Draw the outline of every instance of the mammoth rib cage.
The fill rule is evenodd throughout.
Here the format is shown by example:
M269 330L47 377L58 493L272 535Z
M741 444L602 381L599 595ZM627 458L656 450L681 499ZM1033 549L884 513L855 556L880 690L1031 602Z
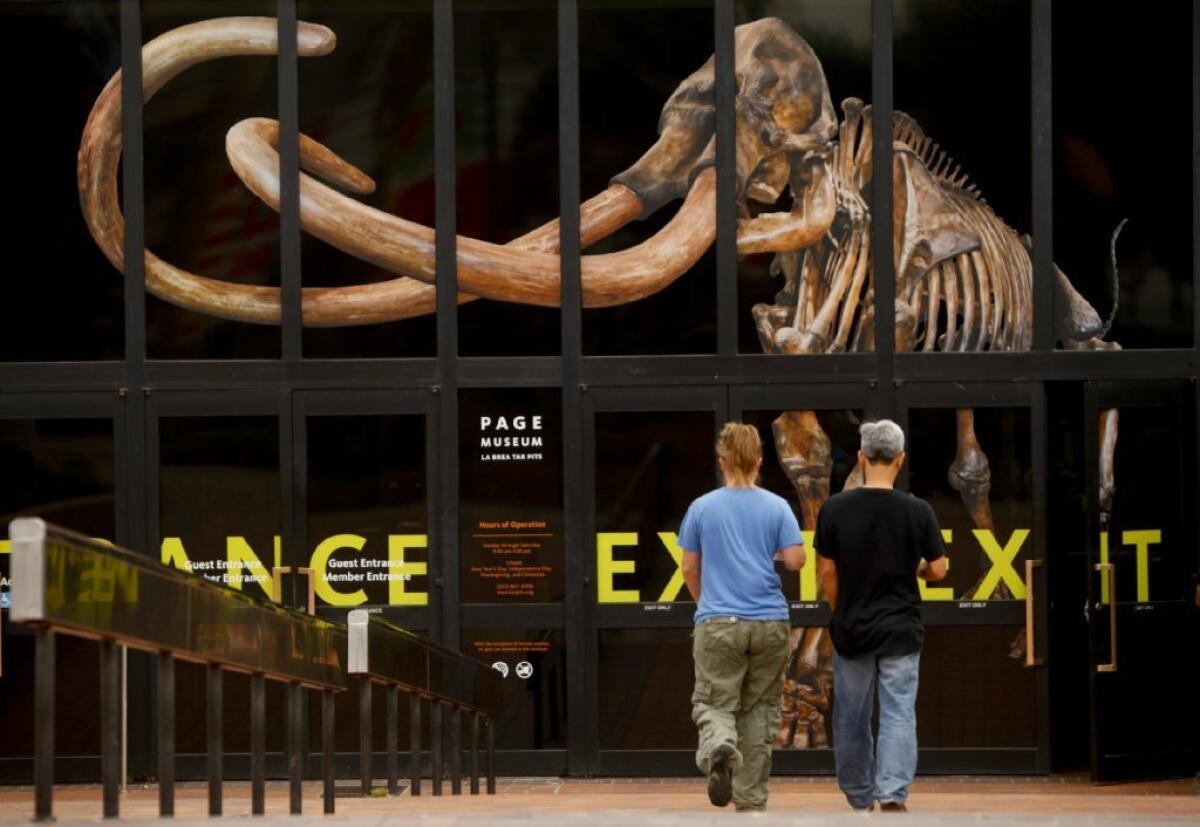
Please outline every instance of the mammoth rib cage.
M1028 350L1031 344L1032 267L1028 252L1014 231L995 215L981 199L954 197L954 206L981 238L980 248L936 264L914 281L909 294L898 297L914 311L918 320L909 341L898 343L902 350L953 350L961 352L992 350ZM873 322L873 311L867 306L872 293L873 268L870 264L869 221L842 236L836 244L827 239L806 251L800 275L794 324L825 352L857 350L873 338L873 332L862 327ZM815 298L816 308L804 309L805 296Z

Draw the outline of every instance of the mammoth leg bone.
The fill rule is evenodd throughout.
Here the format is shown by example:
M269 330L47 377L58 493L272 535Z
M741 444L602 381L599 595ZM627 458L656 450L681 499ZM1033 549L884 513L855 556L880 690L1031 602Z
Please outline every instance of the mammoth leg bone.
M1115 408L1101 411L1099 427L1100 440L1099 453L1099 518L1101 531L1106 533L1109 528L1115 491L1115 481L1114 460L1118 435L1119 411Z
M974 430L974 411L968 407L956 410L957 428L957 454L948 474L949 483L961 496L976 527L989 530L994 528L988 495L990 490L990 469L987 458L979 443Z
M976 528L991 531L994 527L989 498L991 479L989 463L975 435L973 409L965 408L956 410L957 424L957 454L948 474L949 483L960 495ZM979 582L972 586L966 595L978 599L1012 599L1012 593L1002 579L990 595L978 595Z
M957 455L948 474L950 484L960 494L977 529L993 530L994 526L988 497L991 477L987 458L979 444L974 428L974 409L957 409ZM966 592L965 597L983 600L1011 600L1014 596L1002 577L990 594L980 595L979 590L986 573ZM1010 644L1009 654L1012 659L1024 659L1026 635L1023 627Z
M799 498L802 526L811 545L820 508L829 497L832 468L832 444L813 411L787 411L773 422L773 434L781 466L796 490ZM828 744L825 722L830 708L830 695L826 673L831 670L832 648L825 628L794 630L794 654L785 688L784 704L789 710L787 741L776 741L781 746L812 747Z

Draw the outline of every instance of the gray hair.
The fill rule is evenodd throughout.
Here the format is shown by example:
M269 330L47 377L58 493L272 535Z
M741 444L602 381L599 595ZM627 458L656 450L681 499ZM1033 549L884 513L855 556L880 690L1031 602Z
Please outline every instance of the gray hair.
M885 419L876 421L865 422L860 426L861 450L868 460L890 462L905 450L905 437L903 431L894 421Z

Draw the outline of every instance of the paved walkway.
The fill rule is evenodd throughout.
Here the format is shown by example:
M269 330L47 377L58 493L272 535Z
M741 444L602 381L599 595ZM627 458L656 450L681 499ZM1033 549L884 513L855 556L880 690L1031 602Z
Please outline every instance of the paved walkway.
M862 818L887 819L894 816L880 813L864 816L850 813L831 778L775 778L769 813L749 817L709 806L701 779L500 779L497 796L432 797L426 780L420 797L338 798L336 821L340 824L445 827L499 823L533 825L604 825L612 827L695 827L753 822L759 825L862 825ZM913 789L907 823L949 827L968 821L989 825L1057 825L1200 824L1200 783L1194 780L1097 786L1080 777L1056 776L1046 778L960 777L919 779ZM60 823L99 821L101 791L94 785L61 786L55 789L55 813ZM206 817L206 788L200 783L177 785L177 823L211 823ZM32 789L27 787L0 788L0 823L25 822L32 816ZM152 787L131 788L122 798L122 817L145 821L157 818L157 791ZM287 815L287 783L275 781L268 783L267 818L261 824L296 824ZM225 784L224 815L241 819L249 815L249 784L233 782ZM316 821L322 812L319 784L307 781L304 793L304 815Z

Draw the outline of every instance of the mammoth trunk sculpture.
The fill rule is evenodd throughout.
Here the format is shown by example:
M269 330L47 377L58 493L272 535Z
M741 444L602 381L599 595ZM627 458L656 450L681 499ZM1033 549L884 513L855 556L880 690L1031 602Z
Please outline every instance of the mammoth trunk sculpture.
M774 253L772 272L784 282L773 303L752 308L763 350L779 355L873 350L875 301L871 233L890 231L873 223L864 195L873 175L871 107L846 99L838 121L820 61L808 44L780 19L767 18L737 27L735 34L737 248L740 255ZM1021 237L992 211L957 165L907 115L892 116L893 245L896 351L1028 351L1032 340L1033 271L1028 238ZM682 198L675 215L652 238L622 251L581 257L583 306L607 308L653 295L683 275L711 245L716 234L715 63L711 58L676 89L664 106L655 143L604 191L580 205L581 244L584 248ZM435 311L434 229L377 210L351 197L373 191L373 180L323 145L300 135L300 218L304 231L394 274L391 280L347 287L302 289L302 323L312 326L371 325ZM483 298L548 306L560 304L559 225L556 220L502 245L460 236L457 240L458 302ZM83 131L77 172L83 212L96 243L117 269L123 271L123 223L117 184L122 145L119 72L102 91ZM144 99L148 100L176 75L201 62L225 56L276 54L277 22L268 18L221 18L184 26L157 37L143 48ZM233 284L186 271L145 251L146 289L170 303L228 319L277 325L281 316L279 288ZM824 629L797 629L783 700L784 723L776 743L797 746L827 745L826 722L832 688L830 640ZM820 506L830 494L831 444L814 411L788 411L772 424L781 465L797 492L804 529L812 532ZM232 126L225 144L232 167L251 192L277 210L280 194L277 121L254 117ZM948 474L977 528L992 528L989 463L975 435L973 410L957 411L957 455ZM1068 349L1117 348L1104 339L1110 327L1056 268L1056 334ZM1101 490L1102 525L1111 507L1117 414L1102 415ZM326 56L336 46L334 33L321 25L299 23L298 50L300 57ZM974 597L1012 597L1003 583L991 594ZM786 197L787 210L773 210Z

